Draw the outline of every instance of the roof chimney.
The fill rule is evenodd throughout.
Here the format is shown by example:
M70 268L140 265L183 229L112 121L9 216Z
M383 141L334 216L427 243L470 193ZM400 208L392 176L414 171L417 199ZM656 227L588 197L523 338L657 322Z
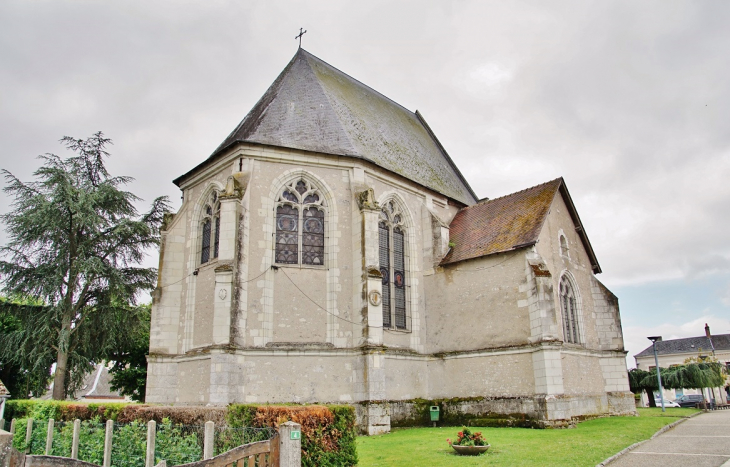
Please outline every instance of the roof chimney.
M709 340L712 337L710 332L710 328L708 324L706 322L705 327L706 336Z

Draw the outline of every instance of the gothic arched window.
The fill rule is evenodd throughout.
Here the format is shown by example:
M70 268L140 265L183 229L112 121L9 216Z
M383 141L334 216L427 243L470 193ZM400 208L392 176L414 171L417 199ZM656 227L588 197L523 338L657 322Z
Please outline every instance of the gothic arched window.
M578 305L575 292L572 284L568 277L564 275L561 279L560 284L560 299L563 321L564 341L569 343L580 344L580 336L578 320Z
M220 228L220 203L218 197L218 192L214 190L209 197L203 208L204 212L203 217L201 222L202 238L201 255L200 260L201 264L206 263L212 258L217 258L219 250Z
M324 265L324 234L325 204L322 195L318 189L305 179L299 179L282 188L276 206L276 230L275 263L287 264Z
M379 251L380 271L382 275L382 298L383 326L389 328L406 329L406 291L405 258L405 233L402 221L402 215L393 201L388 201L380 213L379 230Z

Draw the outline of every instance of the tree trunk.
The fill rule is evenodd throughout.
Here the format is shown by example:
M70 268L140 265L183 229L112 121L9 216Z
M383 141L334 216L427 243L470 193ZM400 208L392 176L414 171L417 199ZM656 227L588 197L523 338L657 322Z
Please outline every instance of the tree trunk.
M646 390L648 397L649 407L657 407L654 395L653 390L649 389Z
M56 368L54 378L53 394L52 397L55 400L65 400L66 396L65 385L65 379L67 371L68 351L63 352L59 346L59 350L57 356Z
M62 319L61 330L57 343L58 347L55 375L54 374L53 400L65 400L66 396L66 390L65 383L68 367L68 362L70 343L71 320L65 312Z

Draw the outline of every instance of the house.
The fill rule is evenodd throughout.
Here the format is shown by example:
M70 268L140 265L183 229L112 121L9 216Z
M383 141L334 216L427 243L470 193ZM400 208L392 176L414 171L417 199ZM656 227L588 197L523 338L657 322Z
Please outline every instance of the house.
M112 376L108 371L113 365L107 361L103 361L94 365L94 370L84 376L83 381L74 393L67 394L66 400L73 400L87 402L130 402L131 398L122 395L116 390L111 390L111 382ZM41 399L50 400L53 398L53 380L48 389Z
M681 365L689 358L713 357L725 365L730 374L730 334L712 335L709 325L705 324L705 335L696 337L665 340L657 340L656 345L657 357L660 368L667 368L673 365ZM656 367L654 355L653 346L649 346L634 356L637 368L648 371ZM730 381L726 381L725 388L711 388L707 394L718 402L726 402L730 396ZM663 393L665 400L673 400L684 394L700 394L700 389L683 389L670 390L665 389Z
M356 406L360 430L373 435L422 417L425 403L438 404L445 416L497 420L504 424L531 426L564 426L584 416L634 413L633 395L629 392L618 299L594 277L602 271L562 177L501 198L479 200L422 115L405 108L301 48L255 106L212 155L174 181L184 195L179 212L168 216L162 229L158 283L153 298L146 402L167 404L292 403L344 403Z

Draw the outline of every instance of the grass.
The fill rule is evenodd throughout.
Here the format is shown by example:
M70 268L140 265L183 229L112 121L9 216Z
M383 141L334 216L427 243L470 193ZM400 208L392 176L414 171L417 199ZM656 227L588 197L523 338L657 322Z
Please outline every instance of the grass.
M573 429L476 428L472 431L481 431L491 446L487 453L476 457L458 456L446 442L447 437L455 440L459 427L396 429L385 435L358 438L357 443L360 467L470 466L557 466L561 467L576 466L593 466L634 443L649 438L662 427L699 410L684 408L668 408L664 415L659 408L639 408L639 417L608 417L581 422Z

